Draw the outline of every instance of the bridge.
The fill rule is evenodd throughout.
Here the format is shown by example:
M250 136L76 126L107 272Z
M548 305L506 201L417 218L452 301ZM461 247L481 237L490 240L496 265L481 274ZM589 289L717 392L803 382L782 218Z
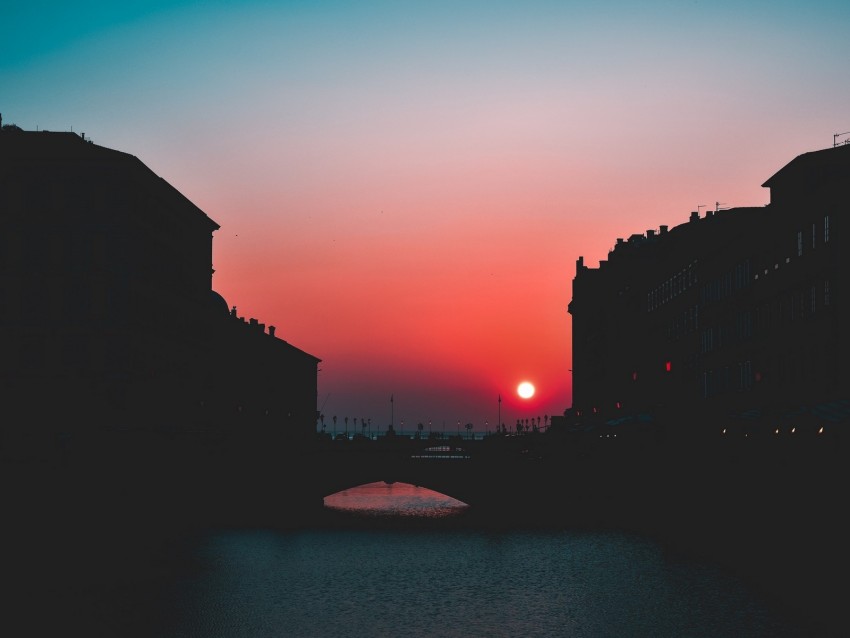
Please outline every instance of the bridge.
M551 432L466 439L459 436L438 440L398 437L322 440L302 466L302 484L311 486L315 500L349 488L372 482L402 482L431 489L471 505L471 509L498 518L534 517L580 524L615 524L648 531L685 525L711 530L735 517L749 518L756 510L780 515L794 503L806 511L824 505L836 484L836 473L846 460L846 449L834 434L796 429L784 433L721 430L699 439L681 440L668 434L637 428L609 429L559 434Z
M323 498L340 491L373 482L402 482L430 489L456 499L470 506L472 511L493 521L512 519L555 520L579 524L607 523L635 516L648 517L667 500L666 492L677 484L669 481L660 459L669 457L664 444L647 433L634 431L624 436L599 436L596 431L572 433L566 436L540 432L492 435L479 439L452 436L445 438L417 438L394 435L376 438L322 437L304 467L310 469L302 475L302 483L311 486L316 496Z
M472 506L483 506L500 490L499 486L515 466L526 459L532 438L509 437L499 440L490 438L482 440L457 437L442 439L413 438L397 436L376 439L358 438L351 440L323 440L311 471L312 481L319 493L323 497L360 485L373 482L403 482L437 491Z

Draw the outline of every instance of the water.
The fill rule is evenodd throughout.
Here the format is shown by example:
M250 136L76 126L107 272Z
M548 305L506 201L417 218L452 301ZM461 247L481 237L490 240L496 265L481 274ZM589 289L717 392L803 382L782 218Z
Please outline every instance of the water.
M435 493L401 484L376 484L328 498L329 505L351 512L360 508L376 525L290 531L252 530L218 530L187 536L137 556L119 547L94 573L86 568L88 558L82 553L70 578L56 579L35 573L31 584L16 583L22 606L15 607L20 625L7 635L58 635L226 638L257 637L387 637L462 636L517 637L760 637L809 636L806 632L734 576L712 566L668 554L653 541L623 533L518 530L484 531L449 525L390 527L377 522L391 514L445 520L464 514L464 505Z
M173 595L180 614L174 618L173 636L297 636L301 637L402 636L573 636L578 637L619 636L792 636L788 628L740 584L719 572L695 564L667 561L654 544L617 534L524 533L492 534L463 531L440 533L353 530L284 534L265 532L233 532L211 536L194 550L199 570L174 584Z
M377 482L363 485L353 489L344 490L324 499L325 507L337 511L374 519L390 517L436 519L445 519L464 514L468 509L467 505L455 499L428 489L400 482L394 483Z

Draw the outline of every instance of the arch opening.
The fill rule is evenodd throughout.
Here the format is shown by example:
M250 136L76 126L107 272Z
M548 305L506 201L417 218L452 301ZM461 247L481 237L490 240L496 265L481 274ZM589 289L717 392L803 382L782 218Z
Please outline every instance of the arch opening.
M399 481L389 482L377 481L342 490L324 498L324 507L329 510L362 517L443 519L461 515L469 509L469 505L454 498L431 489Z

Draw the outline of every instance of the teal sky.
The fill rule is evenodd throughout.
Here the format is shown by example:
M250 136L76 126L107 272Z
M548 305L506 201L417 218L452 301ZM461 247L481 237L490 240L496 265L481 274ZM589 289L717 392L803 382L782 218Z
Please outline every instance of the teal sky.
M850 131L849 37L850 3L826 2L308 2L127 2L30 2L4 9L0 23L0 111L4 121L29 129L83 132L96 143L134 154L222 225L214 240L215 288L246 315L277 326L283 338L323 359L319 392L327 413L389 420L388 396L395 393L396 420L495 423L497 394L502 394L502 419L559 414L570 405L570 321L567 311L576 259L603 260L617 238L684 221L698 207L762 205L768 201L762 183L797 154L833 145L833 134ZM537 383L536 399L521 403L513 390L524 377Z

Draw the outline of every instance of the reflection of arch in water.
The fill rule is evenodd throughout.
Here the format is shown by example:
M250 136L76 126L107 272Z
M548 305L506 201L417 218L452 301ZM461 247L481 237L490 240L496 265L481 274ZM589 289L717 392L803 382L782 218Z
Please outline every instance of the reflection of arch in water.
M366 484L381 483L391 484L402 483L417 487L428 489L471 506L475 505L481 495L482 477L471 470L469 461L443 460L417 460L413 459L400 463L385 464L380 462L366 463L330 469L320 474L318 479L319 489L323 498Z
M324 504L327 509L369 515L386 515L406 517L417 517L440 518L461 514L470 507L466 504L454 498L427 488L402 482L389 482L379 481L350 488L325 497Z

